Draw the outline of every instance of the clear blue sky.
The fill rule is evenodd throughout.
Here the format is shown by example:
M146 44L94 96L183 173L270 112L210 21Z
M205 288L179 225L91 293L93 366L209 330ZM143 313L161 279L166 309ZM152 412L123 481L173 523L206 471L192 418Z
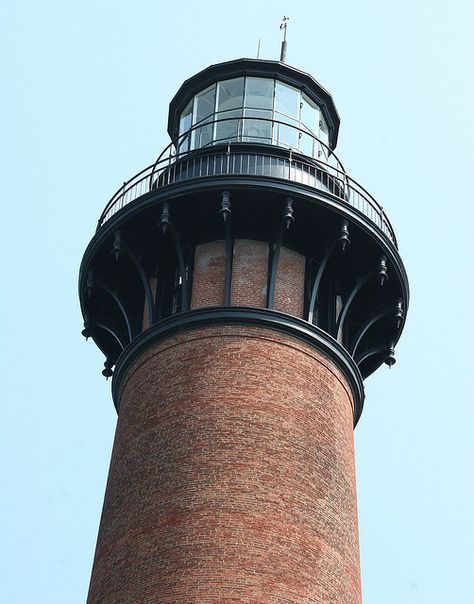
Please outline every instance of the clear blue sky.
M47 0L28 2L20 1L0 7L2 252L0 452L1 476L0 601L10 604L80 604L85 603L116 418L108 384L100 375L103 359L92 343L84 341L76 289L80 259L106 201L122 181L152 162L166 143L167 104L183 80L211 63L256 54L258 39L262 39L261 58L278 58L281 16L290 15L288 62L311 73L332 93L342 119L338 150L350 174L366 186L384 206L396 230L411 284L412 300L405 332L397 349L398 362L392 370L382 369L366 382L366 407L356 433L360 533L364 604L440 604L473 602L474 537L472 468L474 459L472 374L473 348L472 308L473 286L473 95L472 72L474 17L468 0L279 1L125 2Z

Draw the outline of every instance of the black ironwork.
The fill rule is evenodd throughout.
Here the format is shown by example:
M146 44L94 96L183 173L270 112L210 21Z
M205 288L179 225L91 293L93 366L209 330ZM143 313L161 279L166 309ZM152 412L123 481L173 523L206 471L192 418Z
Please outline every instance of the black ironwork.
M148 343L175 332L203 325L244 323L272 328L310 343L330 357L346 375L356 399L363 400L362 380L384 362L390 366L395 362L394 348L403 327L409 297L406 273L397 250L395 234L381 205L359 184L350 177L333 151L339 123L331 98L308 76L285 66L276 68L273 62L242 61L212 67L186 83L170 105L171 142L154 163L123 184L104 209L96 233L84 254L80 277L80 293L84 322L83 336L92 337L106 356L104 375L110 378L115 361L114 398L125 366ZM256 76L260 73L294 85L315 100L334 127L326 144L304 128L277 119L216 113L178 135L180 104L205 88L204 83L232 77L233 71L245 65L245 76ZM231 307L234 242L240 238L262 241L269 245L266 309ZM223 306L189 311L192 291L194 250L197 245L224 239L225 263ZM306 259L304 319L274 311L275 290L279 288L279 265L283 244ZM246 121L265 122L269 137L250 136ZM295 148L281 146L280 127L295 129ZM215 140L226 121L235 125L235 137ZM214 140L207 146L202 146L204 128L212 129ZM301 151L308 148L323 150L320 157L304 155ZM378 265L366 273L366 259L378 258ZM362 406L357 403L354 416L356 422ZM358 295L369 279L374 282ZM313 142L306 148L303 137ZM158 224L164 236L157 237ZM335 253L346 251L350 243L350 254Z
M384 363L388 365L390 367L396 363L394 344L394 343L395 342L391 341L388 346L386 357L384 359Z
M393 311L391 310L386 310L379 313L374 316L365 324L361 327L355 336L352 343L349 348L349 350L354 358L356 354L359 346L363 338L373 325L374 325L379 321L390 316Z
M85 313L84 320L84 327L81 333L86 339L86 342L92 334L92 327L91 318L89 313Z
M354 299L362 287L372 278L377 275L380 277L380 285L384 284L387 278L387 273L386 260L385 256L381 256L378 269L375 271L370 271L362 277L359 276L354 287L347 298L338 316L334 332L335 336L343 329L345 319Z
M114 239L112 248L112 252L111 252L116 261L118 261L122 253L123 249L123 247L122 234L120 230L117 230L114 235Z
M87 297L90 299L92 296L94 285L94 272L92 268L89 268L87 272L86 283L86 287Z
M102 375L108 379L113 376L114 373L112 369L114 362L107 357L105 362L104 363L104 368L102 372Z
M307 343L330 358L344 374L351 388L353 403L354 426L362 413L364 397L363 379L356 364L345 348L326 332L302 319L269 309L244 307L215 307L197 309L184 313L179 313L161 321L145 331L133 341L119 357L116 364L112 386L112 395L118 412L123 377L135 359L148 347L164 338L181 331L199 328L205 325L226 325L241 324L265 327L278 331Z
M379 269L378 274L381 287L385 284L388 278L387 263L387 259L383 254L380 258Z
M114 301L119 309L124 321L128 336L129 343L133 338L130 318L126 309L123 303L120 299L118 295L114 292L112 288L107 285L103 280L96 279L96 282L99 287L104 290L107 294L111 296Z
M128 245L124 245L125 251L135 268L143 286L144 292L148 315L148 320L150 325L153 324L154 316L154 305L153 294L151 290L150 284L144 269L135 253L131 249Z
M271 309L273 308L276 277L283 238L285 232L295 221L294 217L293 202L291 198L287 197L285 203L278 230L275 240L271 245L271 252L269 258L268 285L267 288L267 308Z
M377 346L366 351L357 357L356 356L356 361L358 368L366 361L371 357L375 356L379 356L383 355L384 361L390 368L396 362L394 344L393 340L386 345Z
M272 124L280 124L296 130L298 134L310 137L327 150L328 158L327 162L310 158L290 149L277 146L223 141L225 152L216 140L211 146L191 152L176 152L181 140L204 124L195 125L175 142L168 145L155 162L127 181L113 196L100 216L98 223L98 229L117 212L130 203L155 190L189 180L214 177L246 175L253 177L268 177L287 180L322 191L351 206L363 214L371 221L396 245L396 237L388 219L379 203L358 183L347 174L341 162L330 148L311 133L284 122L256 117L249 118L241 117L206 121L204 125L208 126L227 121L268 121Z
M350 242L349 236L348 221L343 219L338 238L327 248L325 253L319 264L319 267L312 287L307 319L309 323L314 323L314 314L317 307L317 303L320 284L327 264L337 246L343 253L346 249Z
M394 308L386 309L374 315L364 324L361 327L353 339L352 343L349 348L349 352L355 357L357 353L358 348L367 332L378 322L392 316L394 319L394 327L397 332L402 326L404 317L403 310L403 303L400 298L396 300Z
M398 298L396 301L395 312L394 319L395 317L395 326L398 331L401 327L403 323L404 317L403 306L403 302L402 298Z
M163 203L160 224L164 235L168 231L170 232L173 240L174 246L178 261L179 273L179 281L181 292L181 309L184 311L189 309L188 284L188 278L184 256L184 252L180 235L177 231L171 218L170 208L168 203Z
M222 201L220 207L219 212L224 222L225 227L225 266L224 289L224 305L230 305L231 299L232 267L233 263L233 258L234 242L232 237L231 224L231 216L232 212L231 208L230 195L230 191L223 191L222 196Z
M101 329L113 336L113 337L119 345L122 350L126 349L125 348L125 344L122 341L119 335L112 329L108 326L101 322L94 320L93 322L93 326ZM113 366L114 362L110 365Z

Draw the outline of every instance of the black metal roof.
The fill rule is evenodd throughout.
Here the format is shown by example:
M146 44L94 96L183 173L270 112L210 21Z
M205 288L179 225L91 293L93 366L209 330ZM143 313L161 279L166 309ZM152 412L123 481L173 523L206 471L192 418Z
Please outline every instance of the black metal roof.
M309 74L279 61L241 58L236 60L229 61L212 65L186 80L181 86L171 101L169 106L168 133L173 140L177 138L179 129L179 116L191 98L197 93L218 81L246 75L250 76L274 78L298 88L321 107L329 128L329 145L332 149L336 148L340 119L331 95Z

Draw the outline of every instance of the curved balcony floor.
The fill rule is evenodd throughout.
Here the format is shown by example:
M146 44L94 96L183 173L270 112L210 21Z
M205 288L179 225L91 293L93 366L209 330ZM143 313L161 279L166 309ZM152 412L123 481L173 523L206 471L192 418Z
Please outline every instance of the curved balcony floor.
M187 154L178 159L169 158L164 165L160 162L145 169L127 183L114 196L106 207L99 220L98 228L102 227L115 213L144 195L178 183L218 177L245 177L288 181L322 192L335 200L337 204L354 209L367 218L393 246L397 247L396 238L392 227L381 206L356 182L340 170L287 150L269 150L268 146L235 143L223 146L211 147Z

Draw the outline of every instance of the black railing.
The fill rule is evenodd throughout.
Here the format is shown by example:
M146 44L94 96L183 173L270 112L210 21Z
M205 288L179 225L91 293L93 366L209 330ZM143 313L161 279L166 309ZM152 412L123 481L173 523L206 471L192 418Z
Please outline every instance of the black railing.
M341 162L328 146L309 132L283 122L254 117L234 117L203 122L195 126L166 147L154 164L147 167L123 184L107 204L98 221L98 229L118 211L141 196L154 190L187 180L218 176L240 175L266 177L288 180L322 191L355 208L372 221L396 247L396 238L392 227L381 205L359 184L347 175ZM272 133L278 125L293 128L303 135L311 137L315 142L314 148L323 148L323 160L302 155L298 149L281 147L274 142L261 144L258 137L245 134L245 120L272 122ZM204 127L209 128L223 121L235 122L235 136L230 140L214 140L203 146L188 150L199 138L197 133ZM185 151L177 152L182 147L187 142Z

